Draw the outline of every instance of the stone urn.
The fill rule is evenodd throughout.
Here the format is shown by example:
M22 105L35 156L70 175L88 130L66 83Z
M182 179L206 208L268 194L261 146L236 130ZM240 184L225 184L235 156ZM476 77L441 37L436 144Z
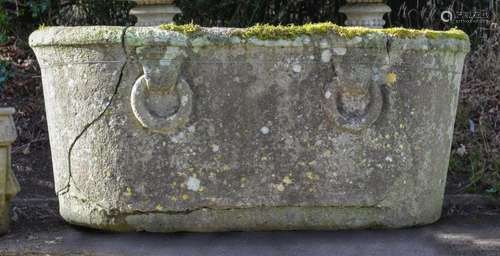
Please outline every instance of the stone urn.
M14 109L10 108L0 108L0 234L3 234L7 232L9 227L9 218L10 200L21 190L11 168L11 145L15 140L17 136L16 130L12 116L14 113Z
M433 223L440 218L464 56L469 50L468 37L460 31L348 28L328 23L300 26L257 26L245 29L203 28L194 25L150 27L50 27L32 33L30 42L41 66L56 188L63 218L73 224L111 231L196 232L245 230L320 230L366 228L396 228Z
M376 28L382 28L386 23L383 17L386 13L390 13L391 9L388 5L384 4L384 0L346 0L346 5L341 7L339 10L340 13L344 13L347 17L345 24L347 26L358 26Z
M137 7L136 7L131 10L130 14L136 16L138 19L136 26L155 26L163 24L173 23L173 19L175 15L181 13L180 9L174 5L175 0L132 0L137 3Z

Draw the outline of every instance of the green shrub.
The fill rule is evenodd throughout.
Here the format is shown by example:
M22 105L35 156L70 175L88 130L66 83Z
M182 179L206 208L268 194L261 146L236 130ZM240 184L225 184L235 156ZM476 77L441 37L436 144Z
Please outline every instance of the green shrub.
M320 0L298 0L294 1L284 0L177 0L177 5L183 10L183 15L177 17L177 21L181 23L188 23L192 22L204 26L248 27L258 23L265 24L299 24L323 22L330 21L339 24L345 19L338 14L338 10L344 1Z
M8 18L6 10L4 8L0 8L0 45L5 44L8 40Z
M98 0L0 0L0 41L3 34L6 39L8 35L12 35L25 41L31 32L35 30L40 24L45 24L49 26L59 25L64 26L96 25L131 25L135 22L135 18L129 15L129 11L135 4L129 1L117 0L96 1Z

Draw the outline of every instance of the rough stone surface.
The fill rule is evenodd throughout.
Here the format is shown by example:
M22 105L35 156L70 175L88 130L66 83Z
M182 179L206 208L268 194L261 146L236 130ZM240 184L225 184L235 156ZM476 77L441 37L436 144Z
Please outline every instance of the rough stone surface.
M11 150L11 145L16 139L17 135L12 116L14 113L14 109L10 108L0 108L0 234L3 234L8 231L9 223L9 208L11 199L20 191L19 185L12 171L11 166L10 154Z
M35 32L29 39L41 66L56 185L62 216L71 223L95 228L120 231L141 230L160 232L190 231L333 229L380 227L401 227L432 223L440 217L456 107L464 57L469 48L468 41L452 39L400 38L374 33L348 39L334 33L277 40L244 39L231 35L228 29L214 28L189 36L156 28L135 28L103 27L69 28L54 27Z

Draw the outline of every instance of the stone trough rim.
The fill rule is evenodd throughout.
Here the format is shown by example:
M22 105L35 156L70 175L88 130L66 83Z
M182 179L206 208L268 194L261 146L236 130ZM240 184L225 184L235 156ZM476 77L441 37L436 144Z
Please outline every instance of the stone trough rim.
M249 29L214 27L210 28L204 27L197 27L198 31L194 33L185 33L173 30L163 29L159 27L131 27L109 26L91 26L69 27L56 26L42 28L36 31L30 36L29 43L31 47L71 46L110 45L122 44L122 34L124 34L124 44L128 47L138 47L147 45L162 46L195 47L243 45L280 48L294 47L311 48L315 47L324 48L344 47L351 48L382 49L387 50L389 41L391 50L439 51L458 52L468 52L470 48L470 42L466 34L463 39L448 37L451 31L440 31L426 30L438 34L437 38L431 38L420 33L411 38L386 34L384 29L366 29L366 34L357 35L352 38L347 38L334 31L330 31L325 34L303 35L288 39L260 39L256 37L244 38L235 34ZM320 43L321 40L326 40L326 44ZM401 29L401 31L415 31L411 30Z

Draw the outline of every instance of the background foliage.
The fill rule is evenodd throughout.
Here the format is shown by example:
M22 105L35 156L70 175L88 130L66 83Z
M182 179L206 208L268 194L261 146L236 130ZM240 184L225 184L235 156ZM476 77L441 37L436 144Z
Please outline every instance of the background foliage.
M183 14L176 17L177 23L187 23L192 22L204 26L246 27L258 23L281 24L303 24L309 22L331 21L338 24L343 24L345 17L337 11L344 4L346 0L177 0L177 5L183 10ZM17 39L25 40L33 30L42 24L50 26L57 25L71 26L84 25L131 25L135 23L135 18L128 15L129 10L136 4L130 1L118 0L0 0L0 45L8 42L8 36L15 35ZM496 1L499 6L498 0L417 0L412 1L388 0L387 4L394 10L387 18L387 25L391 27L398 26L417 28L447 29L456 26L470 33L474 48L483 40L485 31L478 31L478 28L486 28L490 24L468 23L461 23L457 24L440 22L440 13L444 10L467 11L486 9L494 10ZM498 5L492 14L492 19L500 14Z
M331 21L335 23L342 24L346 18L337 12L341 6L345 4L345 0L177 0L177 4L184 13L176 18L177 22L184 23L192 22L204 26L246 27L258 23L281 24L300 24L311 22ZM132 25L136 20L128 15L129 10L135 5L132 1L118 0L0 0L0 33L14 33L22 30L29 31L40 24L73 26L78 25ZM446 24L440 21L440 13L444 10L467 11L489 8L493 11L496 0L416 0L412 1L386 0L387 4L394 10L387 19L389 26L401 26L415 28L428 28L441 29L457 25L463 29L471 31L478 27L478 23L462 24Z

